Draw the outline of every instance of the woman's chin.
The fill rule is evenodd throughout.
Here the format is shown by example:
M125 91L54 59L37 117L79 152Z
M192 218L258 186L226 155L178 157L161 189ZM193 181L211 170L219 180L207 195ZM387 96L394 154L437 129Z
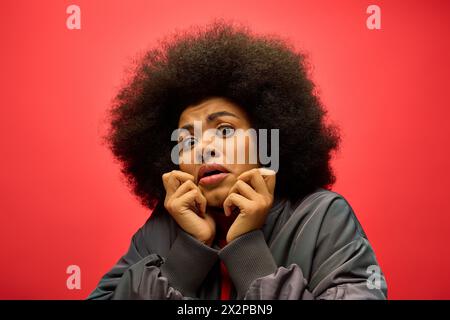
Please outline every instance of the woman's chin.
M207 205L211 207L219 208L223 209L223 204L227 196L228 192L228 188L225 190L216 189L214 190L208 190L207 192L203 192L204 195L207 201Z
M226 195L222 195L212 194L210 195L205 195L207 201L207 205L214 208L221 209L223 210L223 204L226 198Z
M233 186L236 181L234 174L230 174L218 184L213 187L204 186L199 184L199 187L205 197L207 201L207 205L212 207L223 208L223 204L228 195L228 193Z

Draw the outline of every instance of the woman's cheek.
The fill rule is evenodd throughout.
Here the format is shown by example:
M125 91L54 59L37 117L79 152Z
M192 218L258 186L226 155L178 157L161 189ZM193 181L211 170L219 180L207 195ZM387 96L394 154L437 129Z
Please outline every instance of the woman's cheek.
M255 165L258 163L257 150L257 140L256 136L252 135L249 130L249 133L245 135L245 139L241 139L239 140L244 142L237 146L245 153L245 163L250 166Z
M189 158L186 156L181 156L180 158L180 162L179 167L181 171L194 175L195 171L195 165L190 163L189 162Z

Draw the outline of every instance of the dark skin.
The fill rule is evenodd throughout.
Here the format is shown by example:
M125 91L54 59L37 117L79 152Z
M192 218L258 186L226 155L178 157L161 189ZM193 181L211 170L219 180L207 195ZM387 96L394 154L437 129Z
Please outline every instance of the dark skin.
M179 118L179 128L184 127L188 128L196 121L201 121L203 130L211 129L218 133L213 136L203 134L197 144L190 149L182 151L179 168L163 175L163 182L166 190L165 207L181 228L203 243L211 246L216 236L226 239L227 243L248 232L261 228L273 203L275 184L275 174L260 169L259 164L248 161L242 163L226 161L226 150L220 147L219 139L233 139L234 152L245 151L247 161L250 146L256 142L250 137L243 139L238 139L237 134L245 134L245 130L251 128L249 117L242 108L220 97L214 97L206 100L201 103L186 107ZM212 186L203 185L198 183L198 176L200 167L205 164L216 163L221 164L230 172L221 182ZM193 163L192 159L197 152L203 154L204 148L209 148L211 155L201 163ZM179 139L192 139L191 135L185 134ZM244 132L235 132L240 128ZM221 227L216 230L217 225Z

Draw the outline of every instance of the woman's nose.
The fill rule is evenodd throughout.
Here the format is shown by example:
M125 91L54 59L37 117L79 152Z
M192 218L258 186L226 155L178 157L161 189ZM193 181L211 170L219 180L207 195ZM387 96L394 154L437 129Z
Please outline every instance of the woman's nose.
M214 143L214 139L208 141L204 140L200 143L198 150L199 155L198 153L197 159L201 159L202 163L206 163L212 158L218 158L220 154L220 152L217 148Z

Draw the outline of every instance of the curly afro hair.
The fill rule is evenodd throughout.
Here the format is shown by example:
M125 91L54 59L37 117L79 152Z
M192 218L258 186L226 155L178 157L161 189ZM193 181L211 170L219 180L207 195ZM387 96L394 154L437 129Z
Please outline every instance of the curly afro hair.
M255 35L246 27L220 21L215 21L205 27L195 27L168 37L161 41L157 47L146 52L139 58L128 79L115 96L108 114L109 129L104 138L119 163L129 186L144 206L151 208L166 195L161 174L179 168L171 162L170 153L176 142L171 142L171 134L178 126L179 115L186 106L198 103L209 97L220 96L228 99L247 110L254 128L279 129L279 167L275 192L277 196L286 197L294 201L319 187L330 189L335 179L330 163L332 151L337 151L340 139L337 127L325 122L326 111L315 93L315 86L309 78L309 71L305 54L298 52L284 40L272 35Z

